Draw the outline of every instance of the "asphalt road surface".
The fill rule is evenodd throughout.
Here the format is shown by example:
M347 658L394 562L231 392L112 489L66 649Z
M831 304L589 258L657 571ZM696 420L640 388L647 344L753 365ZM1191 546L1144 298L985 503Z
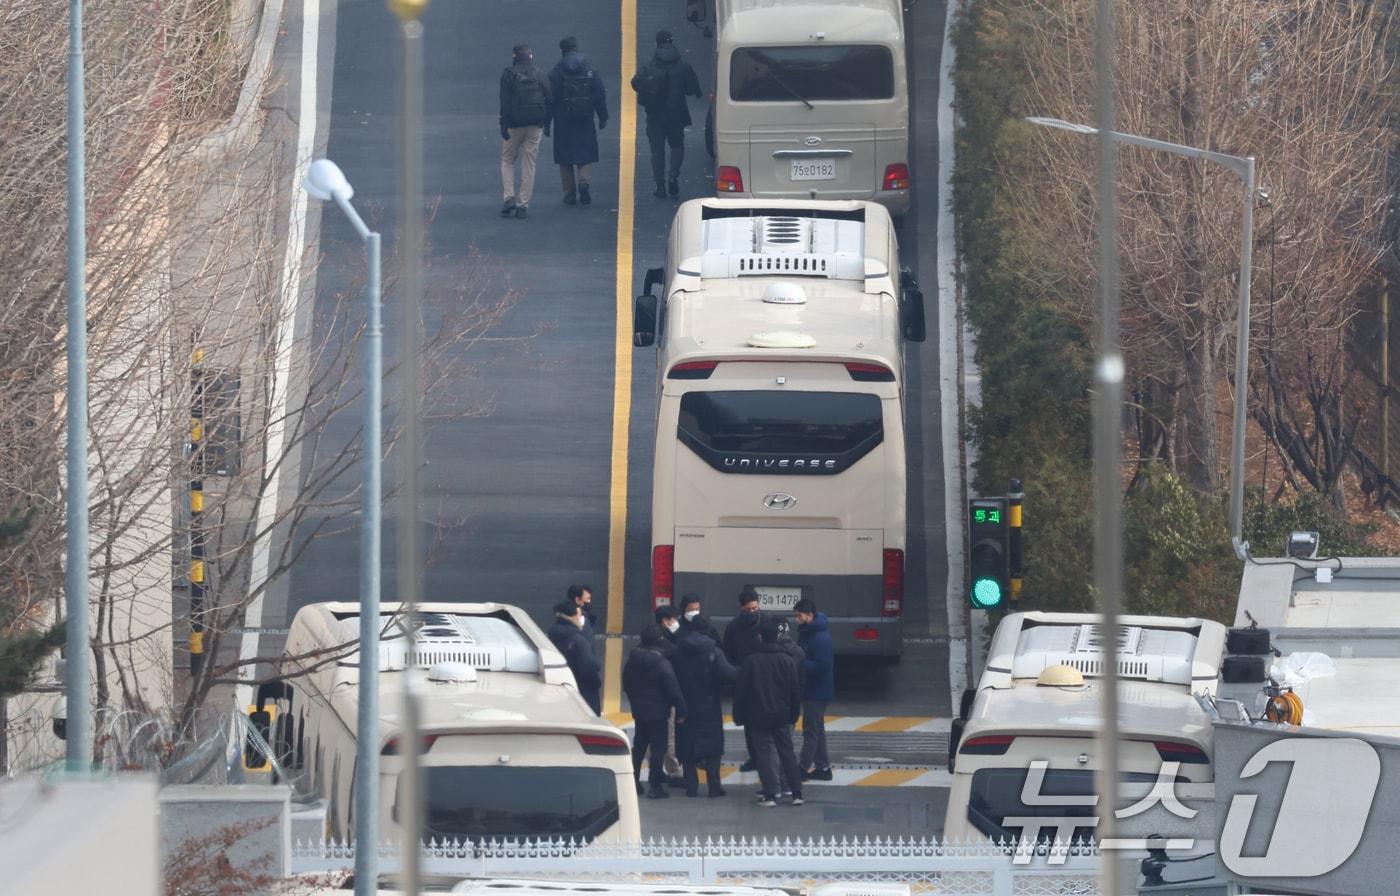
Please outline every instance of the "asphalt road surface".
M633 634L648 620L650 463L655 372L653 350L640 350L632 359L626 459L625 564L609 573L609 528L622 483L613 481L617 280L635 294L646 268L659 265L676 201L652 198L645 135L636 134L634 201L619 203L620 104L635 102L626 82L651 51L656 30L668 27L705 85L713 81L713 42L685 21L682 0L640 2L633 24L616 6L551 0L514 0L508 3L434 2L425 13L424 185L429 212L425 299L427 328L460 322L463 311L504 303L493 326L451 346L443 357L457 373L429 395L420 514L431 542L425 600L495 600L523 605L544 625L569 582L591 582L604 617L609 602L622 602L622 632ZM944 761L936 737L919 739L908 726L936 727L949 716L943 466L939 426L936 259L938 147L935 114L945 10L936 0L920 0L906 16L912 89L915 204L900 233L905 263L922 276L931 341L909 349L909 532L905 659L895 668L842 662L832 715L871 719L837 750L837 762L881 783L813 787L813 807L787 810L782 821L749 805L745 778L732 778L729 799L644 801L645 833L922 834L940 829L945 791L925 784ZM322 6L319 54L321 100L316 153L336 160L354 185L356 207L384 236L386 274L392 276L397 210L398 25L381 0L326 0ZM599 135L601 162L593 167L593 206L566 208L546 138L528 220L501 219L497 82L515 43L529 43L545 71L558 60L558 38L571 33L606 83L612 120ZM313 515L295 533L300 539L323 527L298 558L282 596L267 610L266 625L286 624L300 605L356 598L358 550L357 517L331 524ZM362 245L338 211L326 208L320 222L313 327L333 327L337 309L359 299ZM301 460L302 481L335 466L339 444L357 438L360 408L352 404L329 419L325 439L309 446ZM704 100L695 100L680 198L708 195L713 173L703 145ZM394 600L396 502L385 501L383 597ZM385 289L386 370L396 362L397 311L391 282ZM354 494L360 472L350 466L318 496L326 501ZM619 221L631 223L632 257L619 253ZM635 57L621 60L623 27L634 30ZM397 458L391 452L384 475L391 482Z

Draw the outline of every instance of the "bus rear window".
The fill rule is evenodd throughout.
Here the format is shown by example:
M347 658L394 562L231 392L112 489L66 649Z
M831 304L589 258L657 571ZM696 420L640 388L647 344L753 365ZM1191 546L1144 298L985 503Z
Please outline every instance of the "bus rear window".
M818 100L885 100L894 97L894 62L889 48L878 45L820 45L816 46L743 47L735 49L730 58L730 98L737 102L795 102Z
M1095 807L1083 804L1084 800L1096 793L1095 771L1087 770L1046 769L1034 805L1024 805L1022 799L1028 773L1026 768L990 768L977 770L972 777L969 796L969 819L977 829L993 840L1011 840L1033 837L1039 842L1048 842L1058 835L1056 823L1059 819L1085 818L1084 826L1076 825L1070 840L1093 840ZM1119 780L1124 783L1152 784L1157 781L1156 773L1121 773ZM1007 823L1007 819L1046 819L1038 831L1024 831L1021 825ZM1067 798L1065 804L1056 804L1055 797ZM1178 777L1177 782L1186 784L1186 779Z
M865 393L781 391L694 391L682 395L678 423L678 439L714 468L728 473L809 474L834 474L845 470L883 441L882 402L878 396Z
M424 767L425 820L423 839L480 841L502 839L526 840L564 838L591 840L620 820L616 775L603 768L463 766L464 767ZM404 781L401 775L393 818L398 821L398 805Z

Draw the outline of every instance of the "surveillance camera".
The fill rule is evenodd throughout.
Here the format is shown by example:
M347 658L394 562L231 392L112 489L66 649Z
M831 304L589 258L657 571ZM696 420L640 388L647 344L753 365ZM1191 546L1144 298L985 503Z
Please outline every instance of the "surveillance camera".
M66 698L60 697L55 704L53 711L52 727L54 735L61 740L66 740L66 732L67 710Z
M1285 556L1301 559L1313 559L1317 558L1320 539L1318 531L1294 531L1289 534L1285 548Z

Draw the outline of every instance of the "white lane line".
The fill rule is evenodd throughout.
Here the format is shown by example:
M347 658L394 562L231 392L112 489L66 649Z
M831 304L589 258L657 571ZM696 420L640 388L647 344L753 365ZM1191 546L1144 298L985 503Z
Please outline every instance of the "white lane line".
M273 368L272 405L268 410L264 463L273 465L273 472L258 510L254 550L250 569L249 592L255 594L247 608L239 654L240 661L246 661L258 655L265 586L269 569L272 531L277 517L280 477L284 462L285 421L304 246L308 196L301 186L310 163L316 126L317 74L320 0L303 0L300 86L297 146L280 295L278 340ZM239 684L236 694L240 710L252 701L251 685ZM239 678L246 681L253 676L254 665L240 666Z
M954 166L954 133L955 121L951 75L954 58L951 34L960 5L958 0L948 0L940 61L937 125L939 134L939 170L937 252L937 281L939 300L939 345L942 422L941 430L944 465L947 562L946 604L950 650L949 683L952 705L956 707L968 681L965 663L968 634L962 597L963 545L963 504L959 417L958 413L960 389L957 365L958 317L954 261L956 249L951 215Z

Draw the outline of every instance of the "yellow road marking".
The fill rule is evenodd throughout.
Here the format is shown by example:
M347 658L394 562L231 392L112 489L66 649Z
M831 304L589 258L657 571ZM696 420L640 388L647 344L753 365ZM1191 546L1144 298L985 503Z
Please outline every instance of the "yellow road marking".
M895 716L881 718L861 726L855 730L863 732L899 732L906 731L917 725L928 721L928 717L906 717Z
M636 107L627 93L628 79L626 72L636 59L636 0L621 0L620 21L621 32L620 77L617 104L620 114L618 164L618 210L616 232L615 315L615 352L611 456L610 523L609 528L607 633L616 635L623 632L624 576L627 499L627 470L632 370L631 307L632 302L633 232ZM605 642L603 707L606 715L620 710L621 693L622 641L614 636Z
M848 786L875 787L896 787L925 773L929 769L916 768L912 769L882 769L853 783Z

